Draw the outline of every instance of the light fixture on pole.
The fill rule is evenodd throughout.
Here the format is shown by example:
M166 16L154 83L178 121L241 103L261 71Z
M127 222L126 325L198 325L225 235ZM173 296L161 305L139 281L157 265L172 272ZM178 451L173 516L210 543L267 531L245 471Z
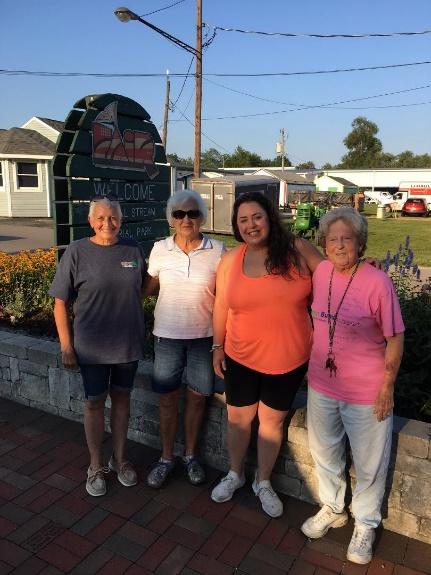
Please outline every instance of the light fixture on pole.
M179 47L192 54L196 59L195 85L196 87L195 113L195 147L194 172L196 177L200 177L201 135L201 118L202 96L202 0L197 0L197 48L193 47L144 19L126 7L119 7L113 12L121 22L126 23L132 20L138 21L161 35Z

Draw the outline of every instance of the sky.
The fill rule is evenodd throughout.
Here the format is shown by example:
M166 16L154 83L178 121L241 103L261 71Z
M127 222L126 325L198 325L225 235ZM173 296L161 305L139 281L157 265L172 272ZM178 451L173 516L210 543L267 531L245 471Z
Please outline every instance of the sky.
M202 150L214 147L222 154L231 153L239 145L266 158L273 158L281 127L287 132L286 153L294 164L312 160L318 167L327 162L336 163L346 151L342 141L350 130L353 118L362 115L377 124L385 152L396 154L408 148L417 154L431 153L431 64L351 72L281 76L221 77L210 74L250 74L306 72L347 68L358 68L431 61L431 34L377 38L350 38L320 39L301 36L289 38L219 31L203 56ZM167 70L172 74L193 73L192 56L139 22L120 23L113 13L120 2L152 23L193 46L196 34L196 0L37 0L14 0L1 10L0 31L0 69L7 71L152 74L156 77L58 77L0 74L0 129L20 126L33 116L64 120L76 101L89 94L112 92L135 99L145 108L158 128L162 126ZM344 0L203 0L204 34L211 35L215 27L300 34L363 34L425 31L431 29L431 0L364 0L349 3ZM171 99L175 104L169 118L167 151L183 157L194 156L194 79L192 74L181 91L184 78L171 76ZM367 97L367 99L328 107L304 108ZM371 97L403 90L412 91L380 97ZM225 118L240 115L248 117Z

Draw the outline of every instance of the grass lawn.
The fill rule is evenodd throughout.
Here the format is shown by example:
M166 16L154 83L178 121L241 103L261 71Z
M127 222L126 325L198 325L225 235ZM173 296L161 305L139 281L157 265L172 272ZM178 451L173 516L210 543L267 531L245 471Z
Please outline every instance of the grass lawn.
M374 257L381 260L385 259L388 249L392 255L398 250L399 243L404 243L406 236L410 235L410 246L414 253L414 263L423 266L431 267L431 217L426 218L420 217L399 217L395 218L391 217L384 220L376 219L376 205L367 206L364 213L367 218L369 226L367 256ZM233 247L237 243L233 237L228 235L214 235L213 237L223 240L228 247Z

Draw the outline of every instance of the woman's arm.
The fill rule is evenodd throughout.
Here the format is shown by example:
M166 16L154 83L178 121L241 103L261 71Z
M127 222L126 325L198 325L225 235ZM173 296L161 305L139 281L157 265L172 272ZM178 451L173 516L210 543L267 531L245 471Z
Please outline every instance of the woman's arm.
M228 307L226 301L226 289L228 276L234 256L237 250L235 249L224 254L219 264L216 277L216 291L213 314L213 344L224 346L224 342L226 333L226 326L228 311ZM225 360L224 348L221 347L213 350L213 365L215 373L221 378L224 378Z
M391 337L386 338L387 344L385 354L385 359L384 378L382 386L377 395L374 407L374 412L377 416L377 420L381 421L387 417L393 409L394 403L394 387L403 354L404 333L398 333Z
M54 311L54 317L59 337L62 357L62 362L65 368L70 369L75 369L78 367L76 355L74 350L68 303L58 298L55 298Z
M145 277L143 286L142 291L142 296L145 297L154 295L158 295L159 287L159 278L157 277L153 277L151 276L147 273Z
M313 274L315 270L319 264L324 258L321 252L312 244L308 241L302 238L295 238L295 246L301 256L304 260L311 274Z

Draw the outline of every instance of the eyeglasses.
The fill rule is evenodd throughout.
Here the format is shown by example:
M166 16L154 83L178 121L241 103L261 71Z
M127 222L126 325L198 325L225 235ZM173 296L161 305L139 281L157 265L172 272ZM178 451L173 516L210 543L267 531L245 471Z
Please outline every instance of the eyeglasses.
M190 210L186 211L182 210L176 210L172 212L172 216L174 219L181 220L185 218L187 216L191 219L195 219L200 218L201 214L200 210L194 209L196 210Z

